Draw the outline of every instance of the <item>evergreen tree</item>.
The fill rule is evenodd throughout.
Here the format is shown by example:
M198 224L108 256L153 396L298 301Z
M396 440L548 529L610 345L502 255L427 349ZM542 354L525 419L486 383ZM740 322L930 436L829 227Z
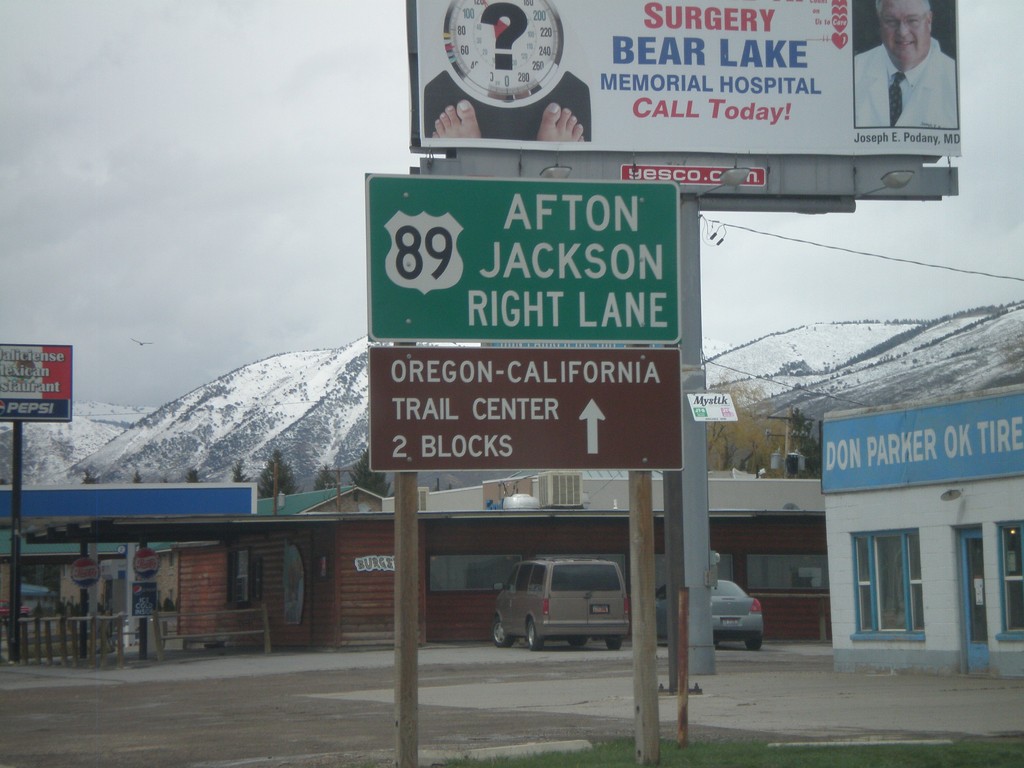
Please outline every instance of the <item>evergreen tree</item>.
M272 498L274 494L274 469L277 465L277 492L288 495L298 493L300 489L295 480L290 464L283 460L280 449L275 449L271 457L267 459L266 465L261 472L257 482L258 498Z
M353 485L382 497L387 497L391 495L391 488L388 482L386 473L374 472L370 469L368 449L364 449L363 453L349 472Z
M186 472L185 479L185 483L201 483L197 468L191 468Z
M338 471L324 464L319 469L314 482L314 490L324 490L337 487L339 480Z
M99 481L98 477L94 476L89 468L86 468L82 480L82 484L97 484Z
M803 415L799 409L794 409L790 421L790 433L792 444L796 451L805 457L805 470L799 473L798 477L811 478L820 478L822 465L821 450L821 445L818 439L816 421Z
M136 484L140 484L143 482L142 477L138 469L136 468L133 475L132 483Z
M244 469L243 461L240 459L235 462L232 468L232 475L231 482L240 483L250 482L250 478L245 474Z

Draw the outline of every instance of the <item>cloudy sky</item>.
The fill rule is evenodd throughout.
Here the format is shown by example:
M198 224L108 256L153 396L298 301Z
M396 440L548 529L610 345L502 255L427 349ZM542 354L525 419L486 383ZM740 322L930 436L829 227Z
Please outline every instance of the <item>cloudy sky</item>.
M282 352L344 345L366 334L364 173L404 173L418 161L408 151L408 84L403 0L73 0L0 0L0 342L73 344L76 399L158 406L242 365ZM1006 58L1024 40L1024 22L1017 0L969 0L960 11L963 157L953 162L960 168L960 196L938 203L861 203L854 215L710 214L726 224L726 239L703 252L704 336L735 344L806 323L837 320L931 318L974 306L1024 300L1024 186L1011 168L1024 112L1024 87ZM785 241L746 231L740 227L862 251L1018 278L973 277Z

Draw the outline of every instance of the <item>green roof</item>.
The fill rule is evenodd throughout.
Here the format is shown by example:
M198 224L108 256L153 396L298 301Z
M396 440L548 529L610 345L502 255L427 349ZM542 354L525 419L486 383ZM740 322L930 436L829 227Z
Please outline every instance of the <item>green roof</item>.
M79 555L81 546L77 544L51 543L32 543L22 542L20 550L22 556L45 555ZM0 528L0 558L8 558L11 553L11 530L7 528ZM111 543L97 543L97 551L99 555L117 555L121 544ZM148 546L158 551L170 549L173 544L161 542L162 543L149 543Z
M338 494L338 490L334 488L322 490L286 495L284 505L277 508L276 515L293 515L302 513L325 502L334 498ZM257 515L274 515L274 500L270 498L257 499ZM340 493L344 494L352 490L353 486L341 487Z

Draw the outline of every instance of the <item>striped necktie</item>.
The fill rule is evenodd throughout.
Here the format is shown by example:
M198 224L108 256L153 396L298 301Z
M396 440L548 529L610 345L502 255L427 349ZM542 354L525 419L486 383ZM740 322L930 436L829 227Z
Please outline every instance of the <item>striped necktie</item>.
M903 102L901 84L906 78L905 74L898 70L894 75L889 90L890 125L895 126L902 112Z

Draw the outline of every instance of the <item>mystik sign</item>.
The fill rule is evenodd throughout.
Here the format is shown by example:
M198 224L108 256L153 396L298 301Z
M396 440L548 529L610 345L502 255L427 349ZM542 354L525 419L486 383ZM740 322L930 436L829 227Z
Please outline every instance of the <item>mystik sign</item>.
M623 343L673 343L679 339L677 258L678 238L677 187L672 183L534 181L395 176L372 176L367 179L369 318L370 337L379 341L455 340L470 341L577 341Z

